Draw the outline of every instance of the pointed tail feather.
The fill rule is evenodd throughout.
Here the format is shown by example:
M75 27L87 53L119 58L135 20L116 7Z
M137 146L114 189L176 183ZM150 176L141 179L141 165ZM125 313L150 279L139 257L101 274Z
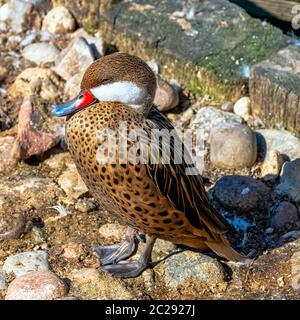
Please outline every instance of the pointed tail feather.
M218 255L231 261L242 262L248 262L250 259L247 257L240 254L232 248L230 244L224 235L220 234L220 241L218 242L205 242L208 247Z

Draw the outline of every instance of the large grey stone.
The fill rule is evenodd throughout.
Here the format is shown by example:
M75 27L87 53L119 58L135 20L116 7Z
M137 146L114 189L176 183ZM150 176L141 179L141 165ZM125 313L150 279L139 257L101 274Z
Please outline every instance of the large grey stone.
M223 268L217 260L201 254L187 251L173 255L167 259L157 267L154 270L164 275L163 279L166 285L171 289L175 287L188 286L188 287L195 286L199 288L208 288L212 291L221 291L226 288L225 273Z
M7 273L13 273L17 278L27 273L34 271L45 271L49 270L49 266L47 258L48 258L48 254L44 251L40 250L38 251L24 252L10 256L6 259L3 266L3 270Z
M283 155L287 156L290 160L294 160L300 157L300 139L291 133L287 131L283 130L262 129L257 131L258 135L257 134L258 145L259 149L265 154L269 153L272 150L277 150Z
M297 202L300 203L300 159L295 159L297 160L286 162L284 163L280 177L280 184L276 187L276 191L280 193L281 194L288 195L292 199Z

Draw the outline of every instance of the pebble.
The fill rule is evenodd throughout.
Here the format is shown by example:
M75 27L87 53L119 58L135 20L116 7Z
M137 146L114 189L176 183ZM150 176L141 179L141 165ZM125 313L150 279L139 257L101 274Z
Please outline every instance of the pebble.
M63 246L63 256L68 260L79 260L81 256L82 256L84 255L84 251L81 244L74 242L70 242Z
M300 157L300 139L295 136L291 133L287 131L283 130L278 130L262 129L257 131L258 148L265 154L266 154L272 150L276 150L283 155L287 156L290 160L294 160Z
M95 208L96 210L96 204L91 199L87 198L82 198L84 199L78 199L78 200L75 205L75 209L83 213L86 213L94 210Z
M68 291L67 287L63 281L56 275L52 272L48 271L34 271L17 278L11 282L8 288L5 300L52 300L66 296Z
M263 163L261 167L261 173L263 177L263 179L267 181L276 179L279 175L284 161L282 156L278 150L270 150L267 154Z
M13 98L25 97L27 96L36 94L36 90L39 89L39 94L43 100L49 100L57 98L61 94L57 88L58 78L51 70L43 68L36 67L34 68L28 68L22 71L17 77L13 84L9 89L8 94Z
M2 6L0 8L0 22L4 22L11 30L18 33L23 31L28 27L31 25L28 22L29 15L32 7L33 6L29 3L24 1L18 0L10 0Z
M255 134L252 131L248 126L240 124L226 124L222 123L212 129L210 137L210 162L216 167L222 169L241 169L247 167L251 167L255 163L257 156L257 147Z
M299 217L297 208L291 203L286 201L282 201L275 209L271 220L271 227L278 229L291 227L299 221Z
M40 250L34 251L19 253L14 255L9 256L5 261L3 266L3 270L7 273L13 273L17 278L26 274L33 271L45 271L49 270L48 257L47 252Z
M235 114L240 116L241 117L245 120L247 121L250 114L250 104L251 106L250 98L248 97L241 97L234 105L234 106L233 110Z
M223 103L221 107L222 110L228 112L233 112L234 106L233 102L229 101L226 101L228 102Z
M217 200L225 207L231 209L237 210L243 212L251 212L264 205L264 204L270 193L269 189L263 182L256 180L252 177L232 175L233 176L225 176L218 180L215 186L214 190L214 194Z
M0 217L0 239L15 239L19 237L23 232L25 228L26 220L26 216L22 213L14 213L10 214L6 212L5 214L1 214Z
M34 43L25 47L22 53L23 57L28 60L39 65L41 65L54 62L57 57L59 53L59 51L53 44L49 43Z
M1 65L0 66L0 82L4 81L5 79L8 74L8 72L7 68Z
M41 123L41 116L37 110L33 105L32 97L28 97L24 99L20 109L18 120L18 129L17 136L14 142L10 155L11 159L27 159L33 155L38 155L42 154L56 145L60 140L60 136L54 135L50 133L44 132L37 129Z
M7 284L5 274L2 269L1 267L0 269L0 290L6 290L7 288Z
M55 34L61 34L74 31L75 27L76 27L76 23L74 19L70 13L65 7L61 6L60 7L56 7L50 10L45 17L43 21L42 30L45 31Z
M99 233L100 237L102 237L106 239L112 239L116 241L123 241L125 238L126 229L128 229L124 226L116 223L109 223L102 225L99 229Z
M205 288L209 289L213 292L218 292L226 290L227 285L225 281L225 273L223 268L217 260L202 254L193 252L186 251L171 256L162 263L155 267L154 271L164 275L164 281L167 286L173 287L177 287L181 286L186 287L186 290L191 290L191 288L198 290Z
M178 92L173 86L159 76L157 76L157 87L154 99L154 105L161 111L168 111L174 108L178 105L179 101L179 97Z
M66 81L75 75L79 74L82 75L86 70L90 64L94 61L94 57L90 47L87 41L84 38L80 37L72 40L68 46L60 52L55 61L55 72L62 77Z
M280 194L286 195L288 196L295 201L295 202L300 203L300 173L299 175L300 169L300 159L295 159L297 160L285 162L282 169L280 177L280 183L276 188L275 190Z
M63 189L68 197L72 199L77 199L89 191L82 179L74 165L74 168L69 168L65 171L64 171L62 175L59 176L58 181L59 186Z

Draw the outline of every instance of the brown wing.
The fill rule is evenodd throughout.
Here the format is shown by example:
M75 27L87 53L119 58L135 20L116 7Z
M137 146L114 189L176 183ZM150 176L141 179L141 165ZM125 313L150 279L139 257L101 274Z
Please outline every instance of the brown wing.
M175 208L181 211L185 212L187 218L194 227L207 229L217 233L225 233L230 227L226 220L212 207L207 197L200 174L190 175L186 175L186 169L191 168L190 162L183 158L182 164L175 163L174 158L184 152L187 152L178 135L173 135L175 139L171 139L170 148L170 163L164 163L161 151L162 147L162 143L158 143L154 157L157 163L147 163L147 171L156 184L161 193L167 197ZM145 124L145 129L150 133L150 129L160 129L175 130L169 120L153 106L148 115ZM178 148L179 143L181 144L181 148Z

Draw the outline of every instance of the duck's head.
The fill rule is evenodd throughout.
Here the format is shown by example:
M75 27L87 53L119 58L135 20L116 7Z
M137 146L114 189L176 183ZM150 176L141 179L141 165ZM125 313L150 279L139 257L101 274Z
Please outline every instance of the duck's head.
M141 112L146 112L153 103L156 87L156 79L154 73L146 63L137 57L124 53L115 53L103 57L97 60L89 66L85 73L81 82L81 90L75 98L68 102L60 105L56 105L53 109L52 114L58 117L69 116L98 102L121 102Z

